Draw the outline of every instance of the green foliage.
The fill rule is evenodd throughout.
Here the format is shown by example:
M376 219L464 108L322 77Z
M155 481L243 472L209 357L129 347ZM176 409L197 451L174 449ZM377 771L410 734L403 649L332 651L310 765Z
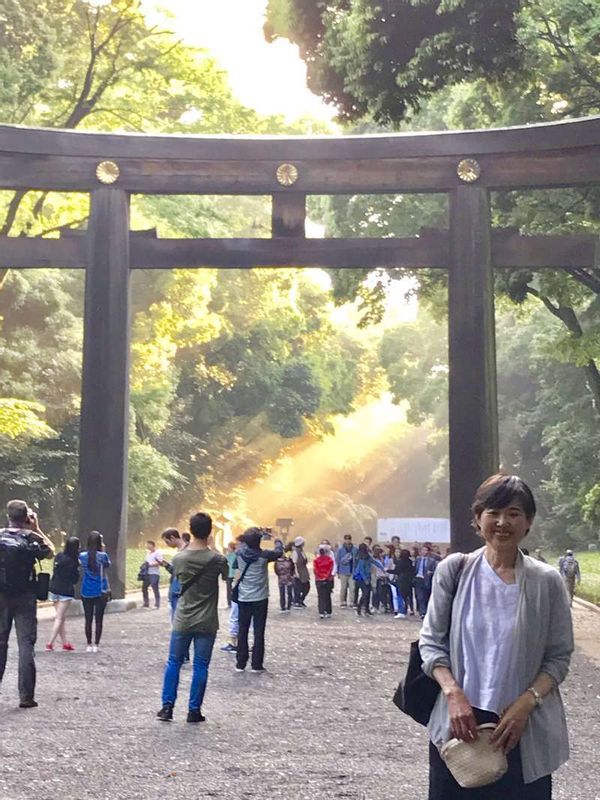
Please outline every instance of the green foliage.
M19 437L25 438L43 438L51 436L54 432L41 418L45 411L44 405L29 401L6 398L0 400L0 435L15 439Z
M413 424L418 425L431 418L443 425L446 417L448 369L447 340L446 327L438 324L422 312L415 323L405 323L386 332L382 338L380 348L381 363L386 371L394 402L407 402L407 420Z
M299 45L301 57L307 62L309 88L337 107L342 119L355 120L367 116L380 123L395 123L409 111L418 109L424 100L443 87L459 82L466 73L472 77L505 78L521 65L521 51L516 38L516 17L520 4L518 0L496 0L493 4L482 0L380 0L376 4L365 0L340 0L324 3L313 0L269 0L265 33L268 40L282 36Z

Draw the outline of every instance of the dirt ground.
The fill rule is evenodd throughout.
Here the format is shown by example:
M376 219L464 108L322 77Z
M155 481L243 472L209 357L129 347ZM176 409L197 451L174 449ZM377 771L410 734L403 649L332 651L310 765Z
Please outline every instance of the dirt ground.
M24 711L17 708L15 642L10 646L9 665L0 696L0 800L165 800L205 798L291 800L342 798L349 800L417 800L427 796L426 730L399 714L390 699L405 664L410 641L418 635L419 622L382 616L358 620L352 611L336 609L333 619L321 621L317 617L313 590L309 610L280 615L272 599L267 635L267 674L235 673L233 657L215 649L204 710L208 722L193 726L184 722L190 669L184 668L174 723L156 721L169 630L167 608L156 611L139 610L107 616L102 652L94 655L83 652L83 621L79 617L69 621L76 653L43 653L50 622L41 621L38 643L38 709ZM563 693L570 721L572 759L555 777L556 800L600 800L600 771L596 749L600 736L600 683L597 666L586 653L600 659L600 614L576 608L575 613L578 647ZM218 646L225 640L227 611L223 608Z

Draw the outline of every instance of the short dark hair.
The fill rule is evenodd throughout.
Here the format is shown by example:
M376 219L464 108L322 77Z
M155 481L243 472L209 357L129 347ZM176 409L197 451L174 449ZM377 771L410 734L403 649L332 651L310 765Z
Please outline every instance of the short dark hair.
M207 540L210 535L212 530L212 519L210 515L204 512L197 512L190 517L189 524L191 534L197 539Z
M474 501L471 509L474 517L478 517L485 509L500 509L508 507L515 500L519 501L527 518L532 520L536 513L536 504L531 490L525 482L518 476L499 473L488 477L479 487L476 492Z
M146 544L147 546L149 545L155 547L155 542L152 540L146 540Z
M189 532L184 532L182 533L181 534L181 539L188 544L191 542L191 536Z
M253 549L259 548L263 533L261 528L254 526L246 530L243 535L243 542Z
M18 499L13 499L8 502L6 508L7 516L9 520L18 523L26 522L28 517L28 507L26 502Z
M179 532L176 528L167 528L162 532L161 537L165 541L169 539L181 539Z
M372 543L373 542L373 538L372 537L367 535L367 536L364 537L364 540L367 540Z

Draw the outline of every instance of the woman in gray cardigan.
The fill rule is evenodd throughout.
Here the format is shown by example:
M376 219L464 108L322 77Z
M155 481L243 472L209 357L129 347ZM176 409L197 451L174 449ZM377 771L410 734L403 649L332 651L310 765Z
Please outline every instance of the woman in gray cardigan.
M530 488L517 476L493 475L478 488L472 509L475 525L486 546L466 556L456 553L440 563L435 573L431 599L421 633L420 646L424 672L437 681L441 688L429 722L430 748L430 781L429 800L456 800L460 798L495 799L506 796L526 800L550 800L552 793L552 774L569 756L566 722L558 687L567 674L574 643L568 598L561 577L552 567L522 554L518 546L530 530L537 509ZM497 722L493 740L507 753L509 771L496 783L477 789L461 789L439 756L439 748L453 736L467 742L477 737L477 725L486 722Z

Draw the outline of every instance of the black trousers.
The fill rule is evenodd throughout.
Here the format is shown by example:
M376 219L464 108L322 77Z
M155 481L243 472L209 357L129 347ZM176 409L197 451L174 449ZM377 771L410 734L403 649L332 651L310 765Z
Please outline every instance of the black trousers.
M32 591L16 595L11 595L0 593L0 683L3 678L6 666L9 636L14 622L16 631L19 660L18 667L18 689L21 702L34 699L36 679L36 672L34 656L34 648L37 636L36 598Z
M366 613L370 613L371 584L370 581L366 582L361 580L355 582L357 587L360 591L360 597L357 603L357 610L360 615L364 609Z
M322 580L315 581L318 595L318 610L319 614L325 614L332 615L332 600L331 596L333 587L333 581L328 580L320 581Z
M429 752L429 800L498 800L505 797L514 800L552 800L552 776L547 775L529 784L523 783L520 747L516 747L507 755L508 771L500 780L487 786L474 789L463 789L456 781L444 763L437 748L430 741ZM477 709L473 709L479 724L498 721L497 715Z
M253 623L254 640L253 644L251 665L252 669L263 669L265 646L265 632L268 609L268 598L260 601L248 602L239 601L239 628L237 650L237 667L245 668L248 662L249 652L248 640L250 624Z
M159 586L160 580L160 575L147 575L142 582L142 587L143 603L144 607L149 607L149 597L148 588L151 587L153 591L154 597L155 607L160 608L160 590Z
M294 602L299 605L303 603L310 590L310 582L302 582L299 578L295 577L294 580L294 594L295 598Z
M102 636L103 626L103 618L107 603L107 597L104 595L96 597L81 597L84 610L85 620L85 634L88 645L92 644L92 624L95 616L95 631L94 644L99 645Z
M294 601L294 588L292 584L286 585L281 585L280 583L279 587L280 603L280 607L282 611L286 610L290 610Z

